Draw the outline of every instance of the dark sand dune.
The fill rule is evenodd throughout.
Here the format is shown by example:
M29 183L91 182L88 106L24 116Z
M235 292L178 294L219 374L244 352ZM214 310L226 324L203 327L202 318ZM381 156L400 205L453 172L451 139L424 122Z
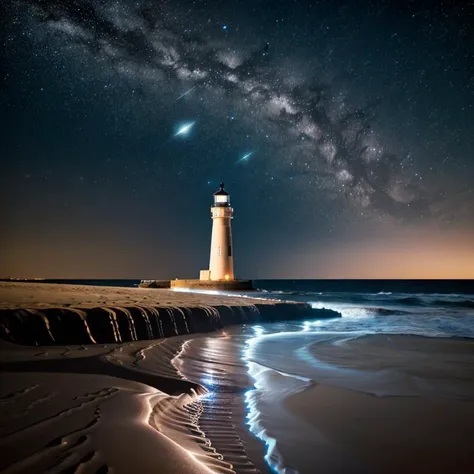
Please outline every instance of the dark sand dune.
M322 309L314 310L309 304L222 295L197 294L158 289L101 287L90 286L0 282L0 337L13 343L40 346L64 344L98 344L154 339L201 332L211 332L227 326L248 323L309 318L325 318L340 317L339 313Z

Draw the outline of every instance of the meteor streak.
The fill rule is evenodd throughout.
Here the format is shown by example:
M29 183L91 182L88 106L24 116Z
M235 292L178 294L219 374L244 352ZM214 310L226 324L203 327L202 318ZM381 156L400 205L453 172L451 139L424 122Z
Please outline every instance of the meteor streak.
M238 163L243 161L247 161L250 156L252 156L254 152L252 152L254 151L250 152L246 154L241 158L236 162Z
M198 86L195 86L193 87L182 94L176 99L174 100L177 101L188 94Z
M174 137L182 135L187 135L193 126L194 126L195 122L191 122L180 126L180 127L177 132L173 135Z

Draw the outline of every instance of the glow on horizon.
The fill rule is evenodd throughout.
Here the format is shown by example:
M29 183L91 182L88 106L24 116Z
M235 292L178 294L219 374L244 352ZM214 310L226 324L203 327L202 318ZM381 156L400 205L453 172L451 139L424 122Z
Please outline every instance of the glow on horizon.
M474 257L473 242L474 234L467 232L461 233L451 229L440 229L428 227L424 229L417 229L398 231L393 230L392 234L371 237L362 242L355 240L340 240L336 239L332 242L326 242L317 247L313 240L302 243L298 252L281 252L281 257L277 262L269 259L267 271L273 278L332 279L474 279Z

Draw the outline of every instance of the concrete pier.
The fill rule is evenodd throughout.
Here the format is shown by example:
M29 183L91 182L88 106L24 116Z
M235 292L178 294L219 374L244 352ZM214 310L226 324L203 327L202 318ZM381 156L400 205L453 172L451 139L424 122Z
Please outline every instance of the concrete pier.
M139 285L140 288L156 288L167 289L172 288L187 289L215 290L230 291L250 291L254 290L252 280L224 280L218 281L191 279L177 279L173 280L142 280Z
M254 288L251 280L222 280L218 281L190 279L178 279L170 281L170 288L187 288L192 289L211 290L234 291L252 291Z

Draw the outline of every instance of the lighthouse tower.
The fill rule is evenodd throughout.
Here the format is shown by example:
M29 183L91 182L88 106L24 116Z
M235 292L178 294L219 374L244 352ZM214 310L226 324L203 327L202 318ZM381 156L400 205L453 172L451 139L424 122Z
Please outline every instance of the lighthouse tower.
M214 291L218 290L233 291L249 291L254 289L252 280L236 279L234 275L231 223L233 216L233 209L230 204L230 196L224 189L224 185L222 182L218 191L214 193L214 201L211 207L212 231L209 268L204 270L200 270L200 279L177 279L164 281L156 280L142 280L139 286L148 287L156 287L163 288L167 287L181 291L185 290L190 291L194 290L203 291L210 290Z
M224 189L224 183L220 183L220 188L214 195L214 202L211 208L212 230L209 271L207 278L214 281L229 280L234 280L232 239L231 222L233 215L233 209L230 205L230 196Z

